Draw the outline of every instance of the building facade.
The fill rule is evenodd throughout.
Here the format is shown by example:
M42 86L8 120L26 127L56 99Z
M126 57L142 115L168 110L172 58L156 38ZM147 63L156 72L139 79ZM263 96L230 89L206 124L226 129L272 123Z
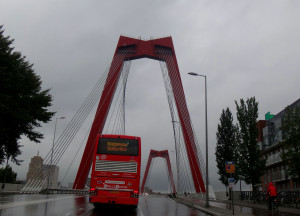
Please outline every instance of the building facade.
M261 184L255 186L260 190L266 191L269 182L275 183L278 191L287 190L295 190L300 189L300 185L299 178L296 180L289 175L287 171L287 167L284 165L280 156L283 151L284 151L284 147L282 142L284 138L281 129L282 122L284 118L285 114L285 110L283 110L275 115L271 115L270 113L266 113L265 120L258 121L257 126L259 131L258 140L258 144L260 148L261 152L262 158L266 159L266 167L265 174L261 178ZM299 99L290 105L291 108L298 106L300 109L300 99Z
M37 154L37 156L32 157L30 162L29 167L26 178L26 182L27 182L31 179L38 180L42 180L43 178L44 177L40 175L36 175L36 173L37 171L42 169L43 163L43 158L41 157Z
M47 183L47 185L46 187L50 189L57 189L59 185L58 184L59 171L59 167L55 165L44 165L43 168L44 176Z
M55 165L44 165L43 162L43 158L41 157L37 154L37 156L32 157L30 162L29 167L26 178L26 182L28 182L31 180L43 181L46 182L46 187L54 189L58 188L58 187L59 167Z

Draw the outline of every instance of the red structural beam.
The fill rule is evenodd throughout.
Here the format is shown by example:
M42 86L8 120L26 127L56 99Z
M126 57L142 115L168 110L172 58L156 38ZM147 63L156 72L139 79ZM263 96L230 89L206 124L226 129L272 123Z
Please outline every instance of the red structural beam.
M165 158L165 159L167 163L168 174L170 178L172 190L173 193L176 193L175 185L174 182L173 175L171 167L171 163L170 162L168 150L161 151L151 150L150 151L149 156L145 171L142 183L141 190L142 194L144 192L144 188L148 177L150 166L153 158L158 157L160 157Z
M92 162L93 150L95 146L95 140L98 133L102 133L110 107L119 79L122 67L124 61L142 58L149 58L165 62L167 66L173 92L184 139L194 185L196 193L205 192L204 184L201 171L200 170L200 163L197 153L195 141L185 97L181 80L173 43L171 37L160 38L146 41L122 36L121 35L116 49L104 88L96 113L92 127L89 136L81 161L73 187L75 189L83 189L85 185ZM133 50L126 55L122 55L122 50L131 48ZM168 50L169 54L160 52L162 50Z

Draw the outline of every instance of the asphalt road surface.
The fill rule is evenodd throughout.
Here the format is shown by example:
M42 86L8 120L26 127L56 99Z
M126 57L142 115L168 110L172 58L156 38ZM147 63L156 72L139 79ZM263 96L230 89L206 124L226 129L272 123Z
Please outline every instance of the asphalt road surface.
M32 195L24 194L6 195L0 194L0 216L17 216L21 215L26 216L99 216L206 216L207 214L195 209L189 207L183 204L178 203L165 196L140 196L139 203L137 209L121 207L122 206L102 207L96 208L88 202L88 196L78 195L53 195L31 194ZM247 207L243 207L235 206L236 215L243 213L258 215L269 215L267 210L255 209ZM222 203L210 202L211 205L223 208L230 208L230 205ZM279 213L278 216L287 216L291 214Z
M192 209L185 205L176 202L164 196L144 196L140 197L138 209L126 208L118 206L104 208L102 207L96 208L88 202L88 196L76 195L48 195L34 194L30 195L24 194L19 194L15 195L0 195L0 216L14 216L18 215L31 216L55 216L59 215L66 216L112 216L116 215L121 216L161 216L203 216L208 214Z

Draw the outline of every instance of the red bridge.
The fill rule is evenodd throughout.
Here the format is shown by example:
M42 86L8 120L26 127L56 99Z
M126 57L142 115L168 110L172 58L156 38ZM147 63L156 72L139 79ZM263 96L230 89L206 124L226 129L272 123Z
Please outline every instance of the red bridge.
M123 85L123 91L125 92L126 83L129 70L129 63L133 60L143 58L149 58L159 61L161 68L166 89L172 120L174 133L176 154L176 161L177 167L181 165L180 158L188 161L189 168L187 172L192 178L194 188L197 193L205 193L203 178L205 176L204 165L200 150L195 137L190 117L187 106L176 57L172 39L171 37L147 40L148 41L120 36L111 64L105 76L96 85L84 103L80 108L55 144L52 152L50 152L44 160L45 163L50 162L52 166L57 164L61 158L64 152L69 146L71 142L87 115L86 112L90 112L92 106L100 96L100 100L98 106L90 132L76 177L73 189L83 189L88 177L92 162L92 156L97 134L102 133L109 114L115 93L118 85ZM149 160L156 156L164 157L167 161L173 192L176 191L170 164L169 157L166 151L157 151L151 150ZM38 191L44 188L44 183L32 181L25 188L35 187ZM146 170L142 188L145 180L148 171ZM179 144L181 139L183 144ZM125 100L125 95L122 99ZM101 86L103 82L103 89ZM149 161L147 167L148 170Z

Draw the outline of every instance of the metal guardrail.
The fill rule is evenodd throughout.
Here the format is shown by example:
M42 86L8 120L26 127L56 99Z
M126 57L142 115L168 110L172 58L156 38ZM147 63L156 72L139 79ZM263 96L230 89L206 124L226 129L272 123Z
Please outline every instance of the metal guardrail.
M45 189L43 190L39 193L46 194L89 194L89 191L87 190L78 190L62 189Z

